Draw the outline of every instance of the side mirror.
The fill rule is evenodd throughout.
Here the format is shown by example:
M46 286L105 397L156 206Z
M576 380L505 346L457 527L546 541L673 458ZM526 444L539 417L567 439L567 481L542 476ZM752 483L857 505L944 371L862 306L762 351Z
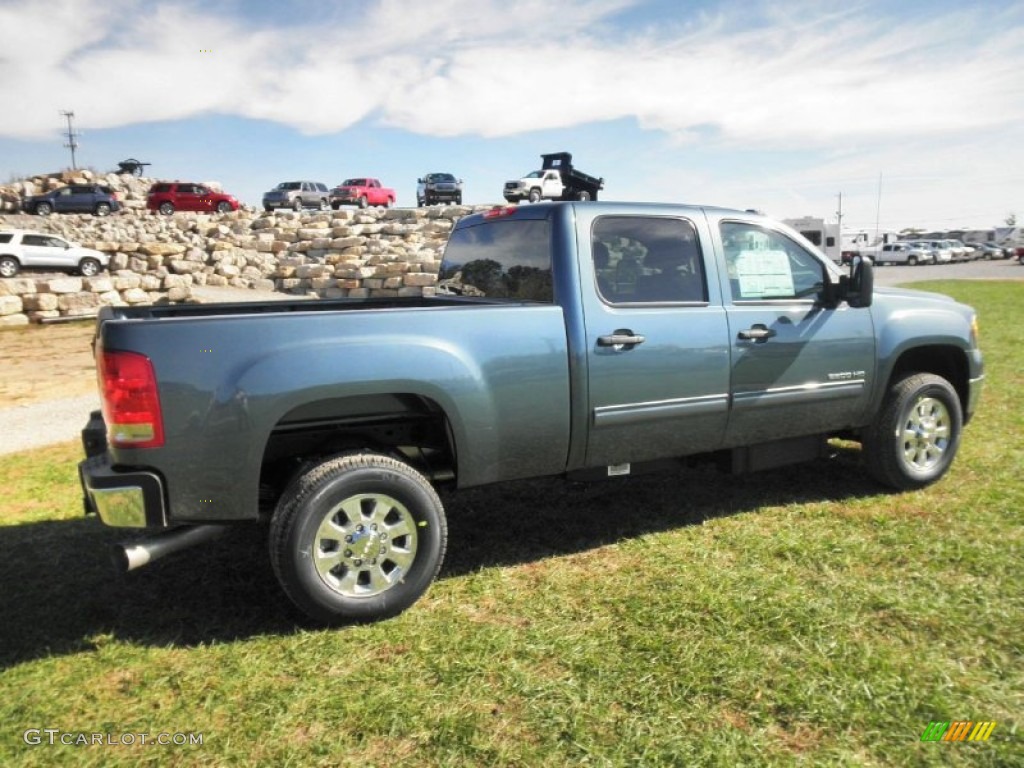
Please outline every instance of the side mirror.
M849 306L857 308L871 306L873 299L873 264L870 258L861 256L856 256L851 260L850 275L841 277L837 298L846 300Z

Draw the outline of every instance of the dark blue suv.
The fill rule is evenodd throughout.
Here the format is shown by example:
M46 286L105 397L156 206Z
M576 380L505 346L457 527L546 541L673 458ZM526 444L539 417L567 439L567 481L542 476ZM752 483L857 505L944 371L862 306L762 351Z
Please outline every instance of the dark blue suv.
M64 213L92 213L99 216L105 216L120 209L121 205L116 194L108 187L97 184L83 184L66 186L46 193L25 198L22 202L22 208L25 212L45 216L53 212Z

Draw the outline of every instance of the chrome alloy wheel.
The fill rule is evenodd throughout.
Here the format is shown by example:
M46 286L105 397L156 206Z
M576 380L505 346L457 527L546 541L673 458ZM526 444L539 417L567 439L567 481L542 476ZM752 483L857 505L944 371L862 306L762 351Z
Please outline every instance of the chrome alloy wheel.
M930 470L941 462L952 438L951 415L941 400L931 397L922 397L913 403L904 420L902 431L899 437L903 459L909 468L921 472Z
M386 494L355 494L328 511L316 532L313 555L316 572L329 588L347 597L370 597L381 594L402 580L415 560L417 548L417 532L414 517L401 502Z

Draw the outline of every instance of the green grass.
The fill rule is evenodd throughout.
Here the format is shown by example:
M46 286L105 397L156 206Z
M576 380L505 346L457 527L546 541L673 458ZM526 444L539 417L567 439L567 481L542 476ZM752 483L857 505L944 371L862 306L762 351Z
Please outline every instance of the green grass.
M258 531L179 554L122 579L113 575L104 550L118 535L80 517L73 444L0 458L6 493L0 508L0 720L2 765L440 765L449 766L1024 765L1020 728L1024 686L1022 545L1024 326L1016 320L1022 289L1020 283L929 284L979 308L988 379L982 402L949 477L925 491L889 495L866 479L853 452L820 463L736 478L698 470L589 485L544 480L470 491L445 498L451 526L448 560L439 581L411 611L387 623L325 631L297 627L274 582ZM21 737L26 728L57 728L76 733L202 732L203 746L27 746ZM919 737L931 720L997 720L989 743L921 743Z

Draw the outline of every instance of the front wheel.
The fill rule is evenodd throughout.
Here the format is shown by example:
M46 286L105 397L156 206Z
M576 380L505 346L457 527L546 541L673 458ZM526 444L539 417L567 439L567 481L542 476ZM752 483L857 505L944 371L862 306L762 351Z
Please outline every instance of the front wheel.
M383 454L356 452L332 458L301 474L286 490L276 508L270 527L271 561L282 588L295 605L313 620L327 625L347 621L374 621L393 616L410 607L426 590L438 572L446 549L447 531L443 505L425 477L404 462Z
M87 277L91 277L97 275L101 269L101 264L96 259L90 258L81 259L78 270L81 275Z
M231 204L226 201L222 201L217 204L216 208L217 212L221 214L225 214L230 213L232 209Z
M11 256L0 257L0 277L7 278L15 277L20 272L20 264L17 259Z
M940 479L950 467L959 446L963 421L960 400L954 388L945 378L929 373L916 373L896 381L889 390L874 424L869 427L863 437L863 452L869 473L879 482L900 490L911 490L924 487Z
M365 209L368 205L368 201L366 196L361 196L358 201L358 207L361 209Z
M918 264L918 260L916 256L912 256L908 257L908 265L911 266L915 266Z
M529 202L534 203L540 201L541 197L541 191L535 188L531 189L528 196Z

